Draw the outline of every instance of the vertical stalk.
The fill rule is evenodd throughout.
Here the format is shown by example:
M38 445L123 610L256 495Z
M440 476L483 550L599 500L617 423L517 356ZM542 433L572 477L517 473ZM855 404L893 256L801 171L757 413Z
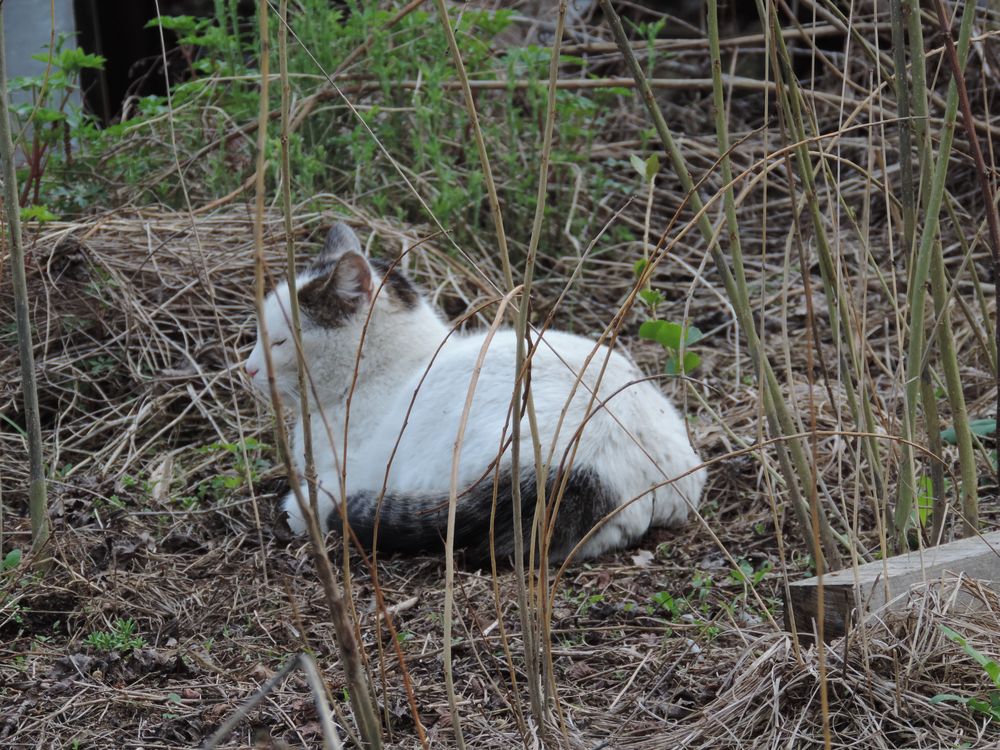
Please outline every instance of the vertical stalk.
M287 0L281 0L279 9L280 19L278 38L279 48L279 64L281 88L280 132L281 154L281 192L286 243L287 276L293 337L296 349L298 372L298 387L301 409L300 417L303 428L304 469L308 490L309 503L312 513L317 513L317 496L316 475L311 428L311 414L309 406L309 394L306 381L306 366L301 345L301 320L297 291L290 183L291 179L289 141L290 86L287 63Z
M617 44L625 59L690 205L697 218L697 226L706 243L733 307L739 325L747 339L747 345L761 382L769 426L773 434L791 436L797 433L769 360L762 349L748 302L747 289L739 247L730 247L734 260L735 276L715 236L703 202L695 189L693 178L656 102L655 97L625 35L621 21L609 0L600 0L601 7L611 26ZM805 487L809 486L811 474L808 458L799 439L790 437L785 451L785 442L777 445L779 462L794 507L805 508L797 480ZM824 514L820 516L822 549L812 549L816 560L825 553L827 569L840 569L842 562L836 538ZM802 528L804 538L810 538L810 524Z
M0 148L3 164L4 200L10 239L10 250L24 407L29 453L29 509L32 532L32 550L38 552L47 541L50 533L45 474L30 317L29 313L24 254L22 240L13 145L10 128L10 116L2 15L0 15Z
M897 546L905 549L907 524L911 516L916 480L912 445L915 433L917 403L921 395L920 383L923 373L927 346L925 324L926 289L935 250L939 248L938 233L948 167L955 129L959 98L957 81L953 79L948 88L942 133L936 161L931 153L925 122L923 126L922 153L922 173L926 176L933 163L924 205L925 221L912 266L907 293L910 306L909 333L905 370L904 438L898 495L894 518ZM963 15L957 55L960 70L967 56L975 3L966 3ZM914 47L914 111L919 119L920 106L926 111L926 90L917 89L917 69L924 67L923 50L914 46L914 35L911 28L911 43ZM918 135L922 126L918 124Z
M910 91L906 69L905 46L901 0L890 0L895 73L894 79L899 119L898 127L900 149L901 195L903 218L903 245L909 258L913 258L916 221L916 194L911 155L911 129L914 125L910 118ZM929 445L936 455L940 455L940 440L934 389L926 372L921 377L921 400L925 413ZM941 467L934 465L931 469L934 504L932 538L935 544L941 539L946 501ZM921 179L924 183L930 172L925 141L926 130L924 118L920 118L920 137L918 141L921 169ZM915 487L915 472L912 460L905 460L901 481ZM937 261L941 260L941 269L943 274L943 264L939 248L935 248L935 262L932 267L932 284L938 287ZM921 91L915 105L917 111L926 113L926 91ZM940 331L940 337L950 339L950 319L941 321L948 328ZM936 291L934 295L936 308L943 291ZM923 68L923 57L915 67ZM928 199L925 190L922 198Z
M944 484L944 472L941 463L933 459L929 467L932 493L932 504L930 516L931 522L931 530L930 539L931 545L938 545L942 540L945 520L947 513L947 501ZM936 400L933 385L929 378L922 378L921 385L923 392L922 401L926 410L925 417L928 424L928 448L935 456L942 457L942 441L940 435L939 419Z
M945 37L946 54L957 90L964 128L971 147L977 175L984 198L989 240L993 264L995 297L1000 301L1000 218L994 198L993 187L975 128L968 95L963 76L964 62L960 63L952 36L944 0L937 0L938 19ZM947 340L950 356L946 363L946 376L956 430L959 440L960 463L963 480L962 499L964 536L975 534L978 528L977 476L965 402L962 390L947 311L944 308L941 333ZM997 415L1000 415L1000 369L994 373ZM945 294L945 279L943 258L940 263L940 283L942 300ZM994 341L1000 349L1000 328L994 318ZM966 6L962 27L964 33L966 23L965 15L972 16L974 11ZM959 419L964 423L959 430ZM939 245L937 255L942 252Z
M962 485L961 489L962 507L968 511L964 516L963 531L968 533L978 519L978 492L974 454L964 395L961 386L950 316L947 312L947 281L940 240L933 243L930 279L935 312L938 320L937 338L957 437ZM927 93L924 87L914 99L915 109L920 115L917 119L922 188L926 188L928 178L933 169L933 152L926 134ZM931 417L937 413L937 405L929 402L934 396L927 373L923 372L920 379L926 386L921 389L921 400L924 407L929 441L932 447L939 438L937 420ZM922 40L913 48L915 85L926 86L924 79L925 64L919 15L911 14L911 33ZM915 473L910 446L905 446L903 472L900 489L904 504L908 488L915 487ZM938 498L935 485L935 511L933 534L934 540L939 540L942 532L944 497ZM949 63L956 64L954 47L951 43L950 26L945 19L942 29L950 46ZM960 87L958 93L961 98L963 81L960 73L955 81ZM929 190L922 189L925 208ZM910 247L911 257L915 249L911 243ZM911 268L916 268L916 263L911 263ZM972 138L976 137L973 129Z
M532 611L529 606L524 574L524 544L521 514L522 509L519 476L522 371L524 362L523 340L518 343L515 366L514 392L512 396L512 504L514 543L514 563L517 585L517 598L528 673L527 678L532 714L540 730L545 725L541 687L537 662L537 647ZM487 191L505 283L509 292L515 288L500 203L473 96L461 54L444 0L436 0L437 9L462 89ZM463 750L465 746L458 715L450 657L452 616L450 596L446 596L443 620L445 652L444 666L446 683L457 744ZM450 592L454 585L454 561L452 555L446 555L446 591ZM522 306L527 306L527 298L523 297Z
M823 578L825 572L824 557L817 554L822 536L821 519L826 519L820 507L817 484L817 462L816 411L810 386L810 403L811 457L809 482L806 486L809 496L810 525L806 527L804 518L798 519L804 531L808 528L813 549L818 583L817 590L817 611L823 612L825 593ZM720 152L724 154L722 165L724 184L732 185L732 174L728 156L728 135L722 103L721 54L719 50L717 0L708 0L708 19L712 65L714 103L716 112L716 128ZM824 624L822 616L816 623L816 634L820 690L820 700L824 747L829 750L831 744L828 689L824 651ZM726 191L725 200L726 218L733 246L739 248L738 230L732 186ZM807 305L807 327L815 332L810 279L804 258L805 250L799 242L800 259ZM811 346L807 348L807 371L812 387L813 359L813 350ZM812 168L808 160L799 166L808 171ZM837 321L831 310L831 322ZM772 35L780 40L780 32ZM806 515L800 509L799 516ZM810 197L815 199L814 193L810 193ZM822 226L817 233L822 234Z
M846 356L838 354L838 370L853 420L870 435L861 441L867 458L872 467L879 467L879 450L876 437L877 427L870 409L861 404L867 402L863 363L856 339L857 328L849 294L843 282L827 232L818 198L817 182L807 144L806 117L796 77L791 66L791 57L780 33L777 16L772 7L770 25L775 31L775 56L782 67L775 67L775 73L779 77L778 96L783 123L789 124L795 143L794 156L799 169L795 173L802 182L816 241L816 248L822 282L827 299L836 302L829 310L834 339L846 349ZM816 171L823 170L824 174L829 174L825 160L821 159ZM877 481L880 472L875 468L874 473ZM780 76L784 77L785 85L780 85ZM801 273L808 273L804 265Z
M521 305L518 310L516 321L518 344L517 361L522 363L528 327L529 302L536 255L544 219L552 141L556 109L556 89L567 6L567 0L560 0L550 61L546 111L541 144L539 173L535 210L526 261ZM539 625L546 654L546 690L550 699L555 699L556 691L552 663L550 622L547 591L548 551L543 541L539 541L538 595L536 601ZM537 498L535 517L537 528L545 530L550 522L546 516L548 466L542 459L532 394L528 392L529 423L535 455ZM540 540L544 539L544 534L538 534Z
M900 156L901 196L904 230L904 247L907 252L912 252L915 229L916 202L914 186L911 153L911 130L913 126L910 117L910 92L906 64L905 39L902 15L901 0L890 0L891 33L892 37L894 69L893 79L897 102L899 148Z
M978 527L978 478L972 434L964 394L950 313L947 276L944 264L941 243L938 238L933 249L930 273L932 298L937 324L936 332L940 357L958 445L961 484L962 536L974 535ZM931 450L940 456L940 427L936 418L936 403L927 413L927 429ZM939 519L935 513L935 540L940 539ZM934 398L933 389L928 389L928 397ZM932 474L941 467L932 466ZM944 501L943 480L940 485ZM924 379L930 381L925 372Z
M272 403L277 419L277 432L279 447L285 461L291 486L306 521L314 560L330 613L343 668L349 685L350 700L362 739L369 750L379 750L382 746L381 731L374 707L369 684L361 665L360 651L341 591L336 581L315 514L307 505L308 501L302 494L299 478L290 454L287 435L282 418L282 407L274 380L269 337L263 318L264 252L263 228L266 166L265 157L269 108L270 41L269 32L269 0L259 0L258 17L260 44L260 97L259 101L255 185L254 247L255 253L255 299Z

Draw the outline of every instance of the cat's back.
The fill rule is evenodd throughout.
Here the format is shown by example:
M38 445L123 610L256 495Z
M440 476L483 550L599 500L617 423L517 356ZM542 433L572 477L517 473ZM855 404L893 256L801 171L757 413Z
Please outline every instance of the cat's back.
M475 372L477 376L477 399L481 390L486 398L496 396L509 401L514 383L518 335L513 329L500 329L491 336L486 332L452 334L439 350L430 366L410 374L410 385L415 386L422 381L421 390L428 394L438 393L456 396L461 388L463 396ZM642 377L639 371L627 356L616 351L609 352L607 347L590 338L559 330L547 330L539 337L533 333L529 338L533 351L530 361L530 377L533 390L540 387L563 389L570 387L581 377L586 384L594 386L598 381L620 387L624 381Z
M510 329L500 329L490 338L487 333L452 334L439 350L431 363L411 373L398 390L396 411L409 412L409 422L426 422L421 430L451 428L462 414L474 375L476 383L469 423L500 429L507 422L515 378L517 333ZM536 412L543 421L557 422L569 402L571 411L583 414L593 408L592 397L596 392L602 400L624 390L643 400L666 401L658 389L642 381L642 374L626 355L609 349L595 340L562 331L548 330L540 338L531 337L533 352L528 376Z

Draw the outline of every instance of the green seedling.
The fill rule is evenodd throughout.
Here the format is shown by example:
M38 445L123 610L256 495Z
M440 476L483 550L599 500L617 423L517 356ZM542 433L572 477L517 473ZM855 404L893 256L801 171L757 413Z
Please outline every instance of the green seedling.
M942 632L951 640L959 645L976 663L980 665L990 681L996 689L990 690L985 698L979 697L962 696L954 694L937 694L931 700L932 705L943 702L954 702L961 703L971 710L988 716L994 721L1000 721L1000 663L983 654L970 644L966 638L954 630L944 625L939 625Z

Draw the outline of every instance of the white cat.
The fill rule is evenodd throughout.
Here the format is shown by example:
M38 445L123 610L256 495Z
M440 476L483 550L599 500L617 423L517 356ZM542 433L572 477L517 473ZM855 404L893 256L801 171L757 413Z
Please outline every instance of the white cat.
M355 233L342 223L332 227L320 256L296 281L302 314L302 346L311 379L309 398L315 458L320 486L318 502L323 531L340 527L340 482L345 420L349 421L346 456L346 513L354 533L370 548L379 506L376 544L381 552L441 549L444 540L454 450L470 380L487 334L452 332L400 271L383 261L366 261ZM588 557L638 541L651 526L678 526L698 504L706 476L676 409L625 355L599 347L593 341L563 332L546 331L531 357L530 381L543 458L553 457L546 500L552 503L558 485L565 484L552 534L550 561L560 560L611 511L627 503L582 546L576 557ZM509 411L515 372L516 332L498 330L485 356L463 440L459 464L455 543L474 564L489 559L491 513L497 559L509 558L513 551L512 484ZM298 412L296 356L290 325L288 285L284 282L268 295L264 307L275 380L284 404ZM530 426L525 415L521 425L520 480L524 523L529 525L536 508L535 466ZM256 387L268 393L266 365L258 325L258 340L244 368ZM306 526L293 493L283 503L291 529L300 534ZM300 475L304 467L301 419L293 432L294 460ZM358 376L347 413L347 401L356 367ZM576 439L580 442L570 466L565 466ZM324 428L313 387L330 430ZM596 400L591 399L606 358ZM500 486L493 511L495 473Z

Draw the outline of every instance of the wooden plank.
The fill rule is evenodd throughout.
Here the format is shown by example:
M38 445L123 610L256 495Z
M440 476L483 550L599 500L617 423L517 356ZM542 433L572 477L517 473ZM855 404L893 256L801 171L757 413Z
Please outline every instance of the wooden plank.
M915 586L939 581L947 574L961 574L981 581L1000 592L1000 530L862 565L855 569L849 568L823 576L824 601L823 605L824 641L843 636L863 614L885 608L890 610L903 604L909 591ZM810 640L814 632L818 606L818 578L790 583L785 605L785 628L791 630L792 619L800 636Z

